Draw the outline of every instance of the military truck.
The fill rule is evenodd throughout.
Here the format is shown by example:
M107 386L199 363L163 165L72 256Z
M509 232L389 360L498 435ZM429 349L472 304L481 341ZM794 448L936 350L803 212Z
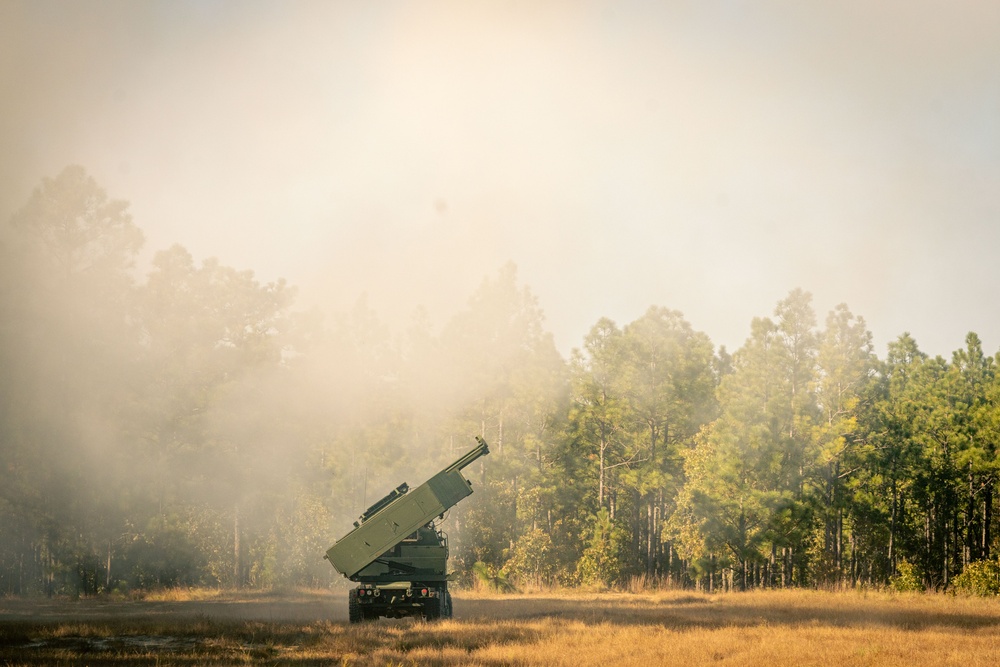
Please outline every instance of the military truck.
M435 526L435 521L443 519L446 511L472 493L472 484L460 471L489 452L488 445L481 437L476 437L478 445L423 484L411 491L405 482L368 508L354 524L354 529L339 540L327 551L325 557L339 573L360 585L349 592L349 620L353 623L385 617L393 618L420 615L426 619L449 618L452 614L452 602L447 586L449 576L447 572L448 546L447 536Z

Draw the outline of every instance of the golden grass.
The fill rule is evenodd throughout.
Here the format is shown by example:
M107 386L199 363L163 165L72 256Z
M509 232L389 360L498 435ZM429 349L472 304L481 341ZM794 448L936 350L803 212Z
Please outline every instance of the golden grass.
M174 602L195 601L217 599L228 594L221 589L215 588L182 588L180 587L140 592L134 595L131 599L159 602Z
M179 587L137 592L130 595L130 599L157 602L185 602L210 600L243 601L248 602L275 598L286 599L298 596L308 596L323 595L324 591L313 589L295 587L287 588L255 589L243 589L239 590L219 588L201 587Z
M136 665L249 664L329 665L570 665L577 667L614 664L743 665L809 665L836 666L957 665L971 667L1000 665L1000 601L948 596L791 590L711 595L681 591L638 593L552 591L502 596L479 593L455 594L456 618L434 623L411 619L347 625L344 595L298 592L281 598L214 597L205 602L117 603L101 617L75 619L69 608L62 617L42 616L40 620L10 614L10 601L0 601L0 664ZM305 604L313 619L290 620Z

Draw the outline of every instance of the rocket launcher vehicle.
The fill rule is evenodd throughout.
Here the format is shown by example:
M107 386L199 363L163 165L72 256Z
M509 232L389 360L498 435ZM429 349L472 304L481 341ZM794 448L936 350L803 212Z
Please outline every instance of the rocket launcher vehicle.
M443 517L444 513L473 492L471 482L462 474L462 470L489 452L488 445L481 437L477 437L477 446L412 491L405 482L368 508L354 525L354 529L330 547L325 556L336 570L352 581L363 584L350 592L350 615L352 622L383 616L399 617L405 615L422 614L429 618L451 615L450 596L447 592L447 570L448 547L446 537L434 527L434 521Z

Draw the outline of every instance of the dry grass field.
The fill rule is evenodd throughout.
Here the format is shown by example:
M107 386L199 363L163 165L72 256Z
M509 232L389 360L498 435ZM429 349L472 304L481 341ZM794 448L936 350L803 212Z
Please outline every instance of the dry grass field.
M638 594L565 592L499 596L468 593L455 595L455 619L431 623L409 619L353 625L346 623L346 595L316 592L240 595L220 593L183 594L135 601L86 600L68 601L0 599L0 664L5 665L375 665L739 665L866 665L880 666L927 665L994 666L1000 664L1000 601L947 596L848 592L776 591L715 595L676 591Z

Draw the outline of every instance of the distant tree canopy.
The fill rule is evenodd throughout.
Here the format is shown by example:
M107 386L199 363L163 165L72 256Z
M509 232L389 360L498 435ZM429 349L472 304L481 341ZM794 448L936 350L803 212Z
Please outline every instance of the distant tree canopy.
M362 298L350 312L330 317L294 310L294 290L281 281L265 284L212 258L199 263L180 245L158 252L142 282L133 277L143 238L123 201L113 200L78 166L43 182L12 220L0 260L0 594L87 594L182 585L234 586L329 585L339 578L321 556L371 501L404 480L419 483L484 436L494 452L467 470L477 492L448 516L454 567L467 582L478 576L519 585L626 585L633 581L704 589L899 583L941 589L970 578L998 555L996 521L1000 392L996 356L987 356L973 332L949 360L925 356L907 333L890 344L886 360L876 358L865 322L841 304L819 326L809 293L795 289L768 316L754 319L745 345L730 356L673 310L655 306L624 327L601 317L567 360L545 330L542 309L511 263L486 279L449 323L435 332L419 312L406 332L391 332Z

